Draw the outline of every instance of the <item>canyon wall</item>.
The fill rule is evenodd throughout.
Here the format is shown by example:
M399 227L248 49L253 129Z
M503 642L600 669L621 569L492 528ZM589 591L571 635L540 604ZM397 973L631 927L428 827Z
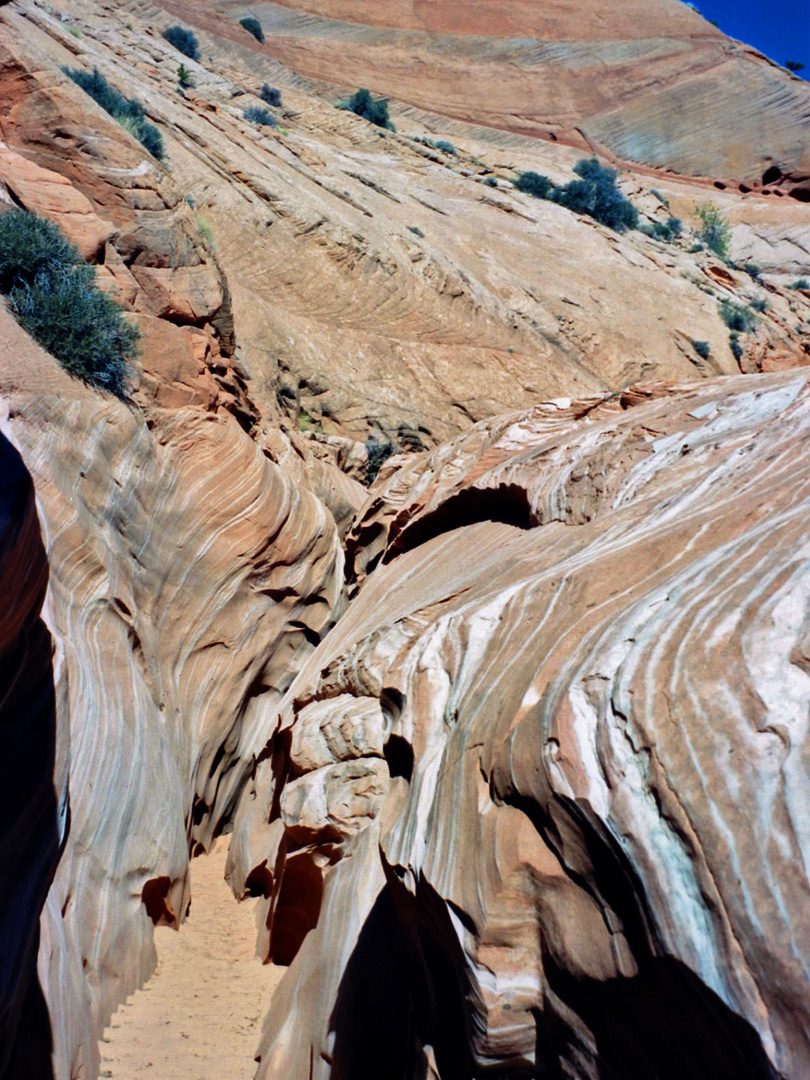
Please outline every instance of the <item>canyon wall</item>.
M153 923L180 924L189 903L187 875L189 853L207 847L231 814L254 762L253 745L263 743L264 719L339 608L343 559L332 516L310 490L294 482L259 449L231 416L192 409L153 410L148 421L135 409L81 386L31 343L8 315L1 312L0 391L8 416L5 427L25 460L36 485L50 574L46 608L48 624L63 657L54 678L58 724L70 737L70 832L43 917L40 974L50 1008L58 1076L97 1075L97 1033L115 1008L154 968ZM30 857L35 864L47 860L32 841Z
M29 208L59 223L144 335L128 401L107 398L68 376L0 310L0 699L10 748L3 771L0 849L13 887L0 894L0 922L18 949L0 960L1 1077L93 1078L99 1070L97 1039L112 1010L154 970L153 925L180 926L189 908L188 859L232 829L228 876L235 895L261 897L260 956L290 968L264 1029L259 1078L561 1074L582 1077L796 1077L806 1070L806 857L804 571L806 372L810 356L810 292L791 283L810 268L810 217L801 200L718 191L739 252L764 251L762 279L694 247L694 209L708 197L704 185L664 177L621 176L647 224L683 213L684 237L670 244L612 230L513 188L516 172L539 166L562 184L582 151L502 131L497 72L548 61L525 53L530 5L501 5L498 44L477 42L495 112L467 125L449 98L431 97L432 116L401 103L394 134L332 107L347 76L311 66L283 26L335 56L339 40L371 62L381 44L345 7L260 6L270 41L260 48L224 4L14 0L0 9L0 208ZM620 20L603 5L577 61L580 73L626 35L627 80L654 38L699 65L727 55L730 70L787 79L726 41L685 6L660 4ZM395 5L380 10L378 32L407 35L409 65L429 36L445 83L492 10L485 5ZM61 65L97 68L160 128L168 153L162 165L61 72ZM203 50L194 88L177 89L178 55L159 33L179 17L199 29ZM803 109L793 80L756 119L780 146ZM735 356L717 302L757 303L760 317ZM283 88L275 128L257 128L242 116L265 79ZM375 440L399 452L366 492ZM558 46L571 39L570 8L553 7ZM460 142L453 154L416 140L448 131ZM747 147L754 131L729 112L729 129Z
M677 388L639 388L614 397L545 406L483 425L389 477L359 517L347 543L356 592L346 615L303 667L280 709L275 758L257 768L244 842L237 822L234 863L261 846L262 864L243 862L240 874L265 886L268 957L296 955L266 1022L259 1077L502 1076L797 1078L809 1069L808 1030L807 723L808 474L806 457L810 396L806 377L796 373Z

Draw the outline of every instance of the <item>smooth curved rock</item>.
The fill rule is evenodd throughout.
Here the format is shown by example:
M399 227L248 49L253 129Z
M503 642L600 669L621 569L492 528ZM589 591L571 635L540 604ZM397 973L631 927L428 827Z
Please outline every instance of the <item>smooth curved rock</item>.
M0 395L10 415L7 427L36 483L51 573L47 605L48 624L64 656L54 676L58 724L70 727L71 834L50 892L43 921L40 972L53 1026L56 1077L97 1074L97 1038L111 1011L154 970L153 923L180 924L189 904L187 871L190 852L206 848L228 821L254 763L252 749L270 711L339 609L343 560L332 516L303 483L293 483L227 415L192 409L152 410L148 424L135 408L90 390L71 378L28 339L7 313L0 311ZM27 858L47 864L47 851L35 849Z
M808 835L807 722L810 687L807 640L810 384L794 373L625 392L612 398L549 405L482 425L380 484L353 531L354 564L366 573L347 614L304 666L282 705L273 759L260 763L252 789L265 814L255 834L267 866L267 956L292 952L289 900L308 912L296 956L267 1018L259 1077L331 1078L561 1074L582 1077L795 1078L808 1072ZM374 717L380 712L382 731L356 745L317 733L343 730L346 716ZM356 796L359 761L377 780L351 830L333 824ZM298 791L323 773L308 800Z

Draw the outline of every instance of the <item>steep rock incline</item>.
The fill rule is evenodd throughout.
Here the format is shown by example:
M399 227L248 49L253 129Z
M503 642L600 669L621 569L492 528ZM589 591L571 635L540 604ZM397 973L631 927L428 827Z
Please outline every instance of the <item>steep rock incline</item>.
M521 168L538 168L565 182L579 152L522 138L510 149L485 141L492 132L467 133L456 157L415 142L426 130L417 119L400 121L400 134L386 133L332 106L311 85L278 64L234 21L201 2L184 14L133 0L107 11L90 0L44 6L31 0L15 0L0 13L20 54L28 50L69 104L79 147L94 145L116 125L71 85L58 85L58 63L98 67L114 87L141 100L166 139L166 174L130 139L144 170L195 204L178 203L178 219L212 235L230 292L238 345L225 369L246 383L248 422L271 420L281 412L311 432L308 440L383 437L407 449L437 444L481 419L563 394L583 395L649 378L687 378L738 371L716 301L727 294L747 302L763 293L745 274L728 277L715 257L692 253L689 228L679 244L663 245L638 233L622 237L558 206L517 193L508 180ZM764 355L777 354L782 364L805 360L806 299L775 286L755 337L744 338L747 368L758 368ZM187 63L198 85L180 94L175 80L180 56L157 31L185 16L199 31L203 61ZM256 127L242 117L265 80L282 88L283 108L274 111L278 128ZM625 188L652 218L667 217L663 204L640 182L627 178ZM794 201L781 231L807 232L809 209ZM768 199L731 200L737 221L755 220ZM686 219L706 191L685 185L677 212ZM695 353L692 339L710 343L708 362ZM34 143L13 147L28 156Z
M67 750L64 694L58 704L63 722L57 739L56 674L61 658L53 655L53 641L40 615L48 583L48 566L40 531L31 479L18 453L5 436L6 418L0 402L0 698L0 728L4 745L0 765L0 858L2 865L0 900L0 1076L48 1075L51 1033L36 970L40 915L65 835L67 821L66 788Z
M658 169L752 186L777 183L810 201L810 154L805 133L810 110L810 87L748 46L730 40L680 0L639 0L537 3L509 0L501 3L393 2L361 6L340 0L285 0L251 6L266 32L265 50L303 74L346 87L348 81L449 118L594 148L619 159ZM194 19L188 0L159 0L168 11ZM245 11L237 0L217 0L217 9L234 20Z
M231 879L267 896L263 947L271 958L293 961L266 1022L260 1078L337 1078L557 1074L587 1078L741 1080L805 1076L810 1068L806 1031L810 1022L807 725L810 685L807 635L810 388L806 375L791 373L625 393L608 399L549 405L483 425L380 483L354 531L355 565L376 563L340 624L305 664L282 705L273 758L260 763L231 848Z
M43 917L40 972L52 1022L56 1076L97 1075L97 1037L111 1012L154 968L153 923L179 924L188 908L188 851L206 848L230 817L253 763L251 747L301 663L339 610L343 558L332 516L312 493L268 459L227 412L152 409L148 424L136 409L82 387L27 338L8 314L0 310L0 396L9 417L5 425L35 481L50 572L47 619L63 658L53 674L59 730L70 729L70 834ZM25 858L31 868L47 866L53 855L44 838L33 837ZM30 920L34 902L18 892L17 906ZM22 678L32 679L37 671L18 662Z
M75 57L64 47L44 65L40 34L36 25L25 35L10 11L0 46L0 184L3 199L54 219L87 259L98 265L99 282L130 310L136 312L145 337L144 369L138 374L143 398L165 406L198 405L250 414L241 383L227 363L234 353L233 318L226 279L199 233L191 211L169 174L112 118L58 70L58 63L75 66Z

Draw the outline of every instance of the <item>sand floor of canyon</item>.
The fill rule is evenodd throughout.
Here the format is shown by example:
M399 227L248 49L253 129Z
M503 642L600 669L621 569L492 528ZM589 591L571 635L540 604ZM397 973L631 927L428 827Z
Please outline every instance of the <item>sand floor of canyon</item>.
M254 951L255 935L253 903L237 904L223 879L228 839L220 839L212 852L191 862L192 898L191 913L179 932L161 926L156 929L158 968L151 980L116 1012L103 1036L101 1076L122 1080L223 1080L249 1080L253 1077L262 1021L272 994L286 968L261 965Z

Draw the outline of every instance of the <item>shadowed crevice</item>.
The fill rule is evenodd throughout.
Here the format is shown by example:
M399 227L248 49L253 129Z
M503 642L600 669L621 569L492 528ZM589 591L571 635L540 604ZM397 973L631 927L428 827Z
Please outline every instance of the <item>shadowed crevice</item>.
M518 485L503 484L493 488L467 488L450 497L434 510L418 518L411 525L406 521L399 526L395 520L392 524L386 549L382 562L388 563L401 554L412 550L445 533L481 522L499 522L525 531L534 528L539 524L532 510L526 491Z
M0 677L0 730L3 750L0 760L0 1037L0 1080L52 1080L52 1033L49 1014L36 969L40 916L59 858L64 837L60 837L54 775L56 751L56 697L52 659L53 645L49 631L39 615L48 581L47 561L36 515L33 484L17 450L0 435Z

